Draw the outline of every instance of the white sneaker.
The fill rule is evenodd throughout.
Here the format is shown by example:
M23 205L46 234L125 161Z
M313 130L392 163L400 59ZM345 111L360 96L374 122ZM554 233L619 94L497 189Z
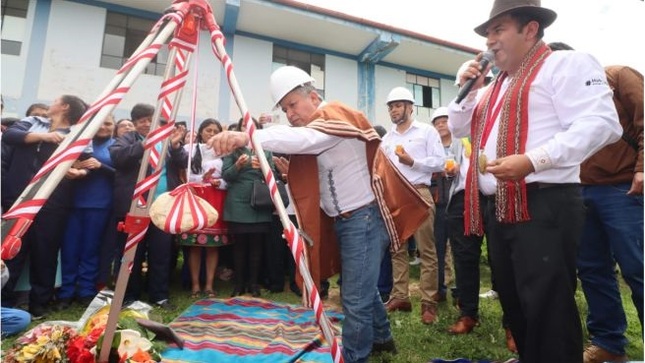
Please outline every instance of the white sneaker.
M492 289L488 291L479 295L480 298L487 299L498 299L498 294L494 289L493 291Z
M415 266L420 264L421 262L420 258L419 257L415 257L414 260L410 261L409 264L410 265Z

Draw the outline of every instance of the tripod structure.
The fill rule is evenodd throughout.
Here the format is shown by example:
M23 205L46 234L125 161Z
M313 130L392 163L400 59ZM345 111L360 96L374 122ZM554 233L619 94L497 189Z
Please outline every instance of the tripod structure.
M231 91L242 114L246 130L249 135L267 185L284 229L284 234L303 280L306 296L305 304L313 307L317 322L326 341L330 344L333 362L343 362L341 350L329 321L324 311L318 290L309 272L303 238L299 231L290 220L278 191L275 177L267 161L262 147L254 136L256 129L246 105L233 70L233 65L224 47L225 39L206 0L175 0L129 59L119 70L116 75L30 182L14 204L2 217L2 259L12 259L21 248L21 240L36 216L72 164L89 144L105 119L120 102L149 63L157 54L165 42L169 39L169 57L160 90L150 132L144 141L144 153L129 212L117 229L128 234L98 361L107 363L134 258L137 245L144 237L150 224L149 209L163 168L168 146L168 138L175 126L175 117L188 74L191 57L196 49L200 30L205 30L209 32L213 52L224 68ZM168 121L165 125L159 125L161 116ZM158 144L162 145L161 152L156 151ZM149 168L154 170L148 175Z

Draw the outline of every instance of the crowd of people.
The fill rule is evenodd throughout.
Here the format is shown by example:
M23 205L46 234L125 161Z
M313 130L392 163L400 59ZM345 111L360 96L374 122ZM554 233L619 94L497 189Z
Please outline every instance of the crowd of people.
M143 141L151 130L154 106L140 102L132 108L130 118L117 121L110 115L104 120L89 146L67 172L37 216L23 239L22 247L17 256L6 261L7 282L3 286L2 307L24 307L23 286L16 286L25 266L29 267L29 290L26 309L34 320L42 319L52 310L65 310L72 304L88 305L101 288L114 286L119 272L127 235L119 228L131 208L133 193L144 153ZM174 309L170 294L170 281L180 252L184 253L182 284L191 290L192 298L217 297L216 275L223 280L235 279L235 296L247 292L260 297L260 287L270 283L261 269L279 268L272 262L262 260L263 250L269 248L268 240L274 227L271 207L256 211L249 206L251 181L262 178L257 159L248 147L240 148L237 156L218 157L204 142L223 130L222 124L213 118L201 121L196 132L188 132L184 126L175 127L169 139L166 159L153 199L183 183L190 183L195 194L209 202L221 215L216 223L201 230L172 235L151 224L143 240L138 244L124 300L125 304L137 300L146 300L162 309ZM63 94L50 105L36 104L30 106L24 119L3 119L2 148L2 211L8 211L27 185L87 109L86 103L77 96ZM292 267L284 266L280 272L292 271L289 276L290 288L299 294ZM287 265L289 251L282 241L283 263ZM270 288L272 292L283 291L284 275L282 286L275 282ZM56 284L57 267L61 274L60 286ZM244 129L240 122L232 124L233 129ZM273 167L272 154L266 154ZM146 203L143 197L133 203ZM220 264L220 247L224 250Z
M346 362L366 362L371 354L398 352L387 314L413 311L409 287L410 255L419 261L420 321L433 325L441 314L438 308L450 292L460 315L446 333L457 335L470 333L479 325L480 259L485 239L491 271L492 291L483 295L499 297L507 347L524 362L625 362L626 321L617 280L616 265L628 285L643 328L643 75L626 66L603 67L593 56L575 50L563 43L544 43L544 31L558 15L535 0L516 2L496 0L487 20L475 28L494 57L492 64L482 61L482 54L460 66L455 85L469 88L464 99L436 109L427 124L414 118L415 96L405 87L392 88L385 102L393 127L377 131L362 113L343 104L325 101L316 89L315 79L299 68L287 65L274 71L270 79L273 101L285 114L290 124L262 128L263 116L256 122L256 139L262 146L270 168L289 188L289 215L317 244L337 244L339 257L341 302L345 317L342 330L343 356ZM174 236L152 225L139 244L126 294L126 301L141 300L145 291L149 302L161 308L172 309L169 281L180 249L185 253L186 284L194 298L219 296L215 277L222 264L234 272L231 297L246 293L261 297L261 286L278 293L287 285L298 294L293 262L281 236L282 228L272 208L259 209L250 203L255 182L264 179L242 119L226 128L215 119L206 119L195 132L176 126L168 143L165 167L155 191L155 197L187 182L221 214L216 225ZM2 307L14 304L13 291L27 257L31 258L29 311L33 320L45 316L47 304L55 297L57 308L67 308L73 301L88 302L102 286L114 283L127 235L117 230L129 211L154 111L153 105L136 104L127 120L106 119L84 154L76 161L35 219L16 258L4 262L11 274L3 290ZM80 98L64 94L49 105L33 105L25 117L2 131L2 207L5 212L88 107ZM578 277L589 308L586 324L592 343L584 348L581 321L575 298ZM61 253L62 286L55 292L54 279L59 249Z

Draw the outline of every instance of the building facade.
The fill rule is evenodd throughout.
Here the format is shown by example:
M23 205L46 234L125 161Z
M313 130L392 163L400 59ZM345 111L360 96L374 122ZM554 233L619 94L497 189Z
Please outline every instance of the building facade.
M269 87L269 77L273 70L284 64L297 65L317 79L317 87L327 100L338 100L363 111L373 124L390 125L385 101L387 93L395 86L409 86L417 101L417 119L427 122L434 109L447 104L458 92L454 84L454 74L463 62L474 57L478 50L443 40L290 0L203 0L209 4L226 40L226 49L233 62L234 70L246 104L253 117L268 112L275 122L286 123L286 117L278 110L274 110ZM104 91L121 66L138 46L173 1L165 0L2 0L1 89L5 107L3 116L22 117L30 104L37 102L49 103L61 94L76 94L91 104ZM190 121L192 100L196 98L196 122L213 116L224 123L234 123L241 115L220 63L213 53L208 32L201 30L198 50L195 52L176 121ZM117 119L127 117L132 106L139 102L156 103L169 49L165 45L113 112Z

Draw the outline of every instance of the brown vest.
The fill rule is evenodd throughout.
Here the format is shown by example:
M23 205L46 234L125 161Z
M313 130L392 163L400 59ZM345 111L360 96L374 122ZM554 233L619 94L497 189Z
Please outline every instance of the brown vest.
M356 138L365 142L369 168L372 179L371 184L390 238L392 251L398 250L401 244L415 232L428 215L430 206L391 162L379 147L381 139L363 114L340 103L332 102L317 110L312 117L313 121L306 126L327 134L349 138ZM317 285L321 280L332 276L340 271L340 259L333 226L333 219L327 216L320 207L320 195L318 175L318 167L315 155L291 155L288 177L289 185L299 225L314 241L314 246L307 246L311 275Z

